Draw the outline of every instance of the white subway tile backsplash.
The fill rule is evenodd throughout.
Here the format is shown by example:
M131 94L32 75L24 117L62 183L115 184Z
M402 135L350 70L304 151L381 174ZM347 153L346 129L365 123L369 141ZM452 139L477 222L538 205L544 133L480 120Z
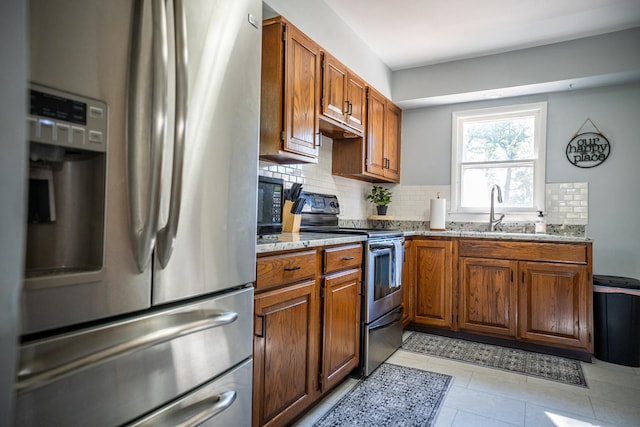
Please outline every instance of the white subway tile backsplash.
M263 161L259 162L259 174L284 179L286 189L296 182L304 185L302 190L336 195L341 205L340 219L365 219L375 213L375 206L365 198L374 184L332 175L332 141L324 137L318 164L304 164L278 165ZM588 225L588 183L582 181L576 183L550 183L545 186L546 195L545 212L547 223L554 224ZM436 198L439 192L441 198L447 199L447 212L450 212L450 185L425 185L379 184L392 190L392 201L388 210L388 215L393 216L395 220L406 221L428 221L430 214L430 200Z
M546 202L547 222L554 224L561 224L584 225L588 224L588 183L584 182L577 182L575 183L552 183L546 184Z

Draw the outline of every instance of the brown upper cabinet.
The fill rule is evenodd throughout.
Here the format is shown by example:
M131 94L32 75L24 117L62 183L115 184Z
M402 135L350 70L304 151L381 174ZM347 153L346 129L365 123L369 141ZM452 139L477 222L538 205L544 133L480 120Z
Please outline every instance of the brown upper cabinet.
M393 182L400 182L400 151L401 129L401 109L391 102L388 99L385 104L385 137L383 147L383 156L385 160L385 168L382 175L387 179Z
M401 109L388 100L284 18L280 16L263 21L260 142L260 159L281 163L317 163L322 134L333 139L333 174L373 182L400 182L400 168Z
M339 138L363 136L365 126L366 104L366 85L364 81L328 53L323 52L322 67L322 93L320 130L324 134L333 138Z
M400 174L401 110L388 99L372 88L367 87L367 102L366 129L364 141L358 138L334 140L333 148L333 174L373 182L399 182Z
M321 95L321 56L319 46L281 16L263 21L260 138L260 158L281 163L318 163L320 138L318 117Z

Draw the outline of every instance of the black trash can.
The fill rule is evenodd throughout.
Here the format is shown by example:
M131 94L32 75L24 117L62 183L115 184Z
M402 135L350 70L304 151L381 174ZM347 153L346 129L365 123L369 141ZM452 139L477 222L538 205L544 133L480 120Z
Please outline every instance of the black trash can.
M596 358L612 363L635 367L640 367L640 280L629 278L613 276L594 275L594 354Z

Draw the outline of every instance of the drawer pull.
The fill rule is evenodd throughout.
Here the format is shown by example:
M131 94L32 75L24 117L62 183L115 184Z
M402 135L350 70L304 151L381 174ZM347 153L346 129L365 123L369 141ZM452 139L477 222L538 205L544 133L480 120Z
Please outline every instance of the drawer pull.
M62 363L53 367L44 367L45 360L34 360L32 366L21 366L15 387L16 393L22 393L39 388L80 371L165 343L184 336L233 323L238 317L238 313L230 311L223 311L211 309L187 311L164 315L144 321L126 322L109 328L102 336L101 344L94 347L95 338L101 331L92 332L84 336L91 338L80 341L80 339L69 340L69 345L59 351L60 357L64 359ZM161 323L163 327L154 331L149 331L149 325L156 325ZM125 340L123 336L133 336Z
M346 256L348 257L344 257L341 259L345 261L352 260L355 258L353 256Z
M291 267L286 267L285 266L284 271L295 271L300 269L302 267L298 266L295 266Z

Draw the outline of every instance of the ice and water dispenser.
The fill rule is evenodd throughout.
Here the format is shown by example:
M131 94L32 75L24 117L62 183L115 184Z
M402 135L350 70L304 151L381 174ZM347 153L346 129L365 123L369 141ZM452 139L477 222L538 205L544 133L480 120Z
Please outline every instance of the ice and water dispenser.
M97 271L101 269L103 262L105 207L105 190L107 159L107 138L108 116L107 105L103 102L33 84L30 87L30 111L28 116L29 154L29 170L26 263L25 279L52 277L80 272Z

